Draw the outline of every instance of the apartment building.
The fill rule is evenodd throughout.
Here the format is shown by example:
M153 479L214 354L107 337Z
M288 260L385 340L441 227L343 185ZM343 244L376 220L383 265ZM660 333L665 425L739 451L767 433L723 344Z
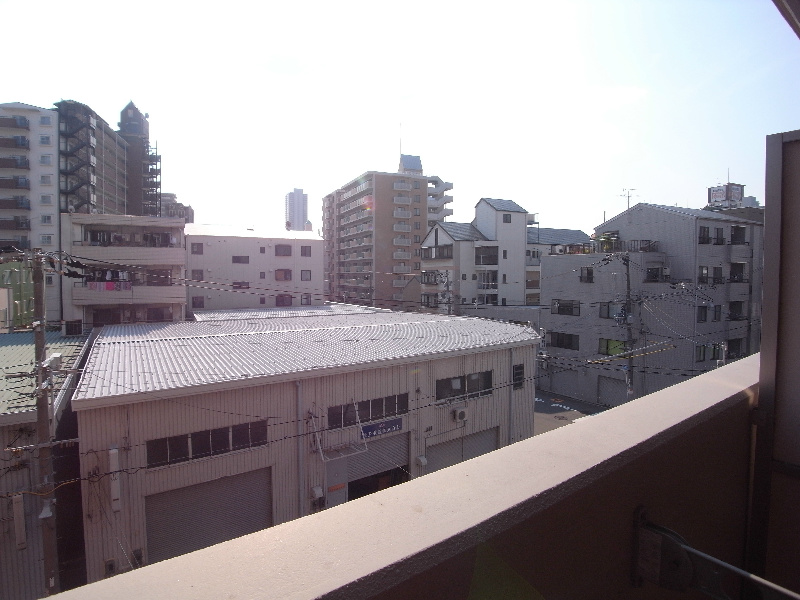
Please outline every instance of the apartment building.
M535 358L539 336L529 328L481 319L405 313L348 305L243 312L247 317L134 327L105 327L94 344L73 402L81 434L81 473L98 473L81 481L88 580L92 582L142 564L153 563L328 508L516 442L533 435ZM120 471L119 478L100 476ZM123 361L129 368L114 368Z
M331 300L378 306L399 308L403 306L403 290L410 280L421 273L421 243L430 226L452 214L452 209L446 208L453 198L445 193L452 189L452 185L435 176L424 176L419 156L401 155L398 173L367 172L323 198L323 236L325 240L325 268L329 286L328 293Z
M161 192L161 217L175 217L184 219L185 223L194 223L194 209L189 205L185 205L177 201L177 194L173 193Z
M63 248L80 266L73 266L82 277L76 279L57 277L63 281L62 298L63 321L68 332L76 333L88 328L111 324L180 321L184 320L187 300L184 279L186 267L186 254L183 219L105 214L76 213L62 213L61 234Z
M145 216L161 216L161 158L156 147L150 144L148 115L141 112L132 101L120 113L119 129L118 134L127 143L126 194L126 214Z
M763 248L763 220L747 219L716 211L638 204L596 228L594 245L565 246L563 253L542 256L542 304L550 308L542 313L541 325L546 331L546 357L542 360L539 384L542 389L596 403L613 406L663 388L760 350L760 337Z
M190 311L301 306L314 306L324 304L323 240L311 231L262 232L251 229L190 224L186 228L187 305Z
M304 193L302 189L295 188L292 192L285 195L285 210L286 230L302 231L311 229L311 224L308 218L308 195Z

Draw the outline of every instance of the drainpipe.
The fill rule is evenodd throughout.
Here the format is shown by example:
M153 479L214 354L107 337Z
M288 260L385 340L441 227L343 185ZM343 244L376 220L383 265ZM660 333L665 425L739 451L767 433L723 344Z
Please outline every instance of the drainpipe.
M295 381L296 387L296 408L297 430L297 450L298 472L298 517L305 516L306 496L304 492L305 488L305 470L303 446L303 428L305 420L302 417L302 394L301 381Z
M508 387L509 410L508 421L508 436L506 445L510 445L513 441L512 437L513 433L513 392L514 388L513 381L513 367L514 363L513 356L513 349L509 348L509 369L510 379Z

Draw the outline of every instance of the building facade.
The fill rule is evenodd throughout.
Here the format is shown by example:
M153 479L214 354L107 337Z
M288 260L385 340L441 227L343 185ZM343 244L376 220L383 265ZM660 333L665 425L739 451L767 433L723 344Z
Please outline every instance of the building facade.
M286 232L270 235L255 231L193 224L186 227L187 302L189 311L300 306L316 306L324 303L323 241L313 232Z
M150 144L148 115L141 112L132 101L120 112L119 135L127 144L126 192L126 214L142 216L161 216L161 158L156 147Z
M73 403L81 432L81 472L98 474L82 481L88 581L144 564L152 563L318 511L431 472L533 435L535 360L538 336L529 328L483 320L386 311L348 306L328 306L298 311L265 311L263 318L178 324L140 329L105 328L95 342ZM122 359L131 367L123 372L109 367ZM117 470L119 478L101 476ZM155 376L141 377L142 371L152 371ZM92 518L105 512L109 519Z
M325 240L325 265L330 300L396 308L403 308L403 289L413 277L421 272L421 241L432 224L452 214L452 210L445 207L453 198L445 194L453 186L437 177L423 175L419 158L402 155L398 173L367 172L323 198L323 236Z
M80 266L76 267L79 278L58 277L63 283L63 319L67 332L78 332L88 328L111 324L182 321L185 317L186 305L186 288L184 280L186 267L186 254L183 219L103 214L66 213L62 215L61 237L63 248Z
M286 229L292 231L303 231L311 229L311 224L308 218L308 196L300 189L295 188L292 192L285 195L285 211Z
M546 354L541 363L539 384L542 389L611 407L660 389L733 360L759 351L763 252L763 223L720 212L638 204L596 228L594 245L566 246L563 254L542 255L542 303L544 307L541 324L546 331Z

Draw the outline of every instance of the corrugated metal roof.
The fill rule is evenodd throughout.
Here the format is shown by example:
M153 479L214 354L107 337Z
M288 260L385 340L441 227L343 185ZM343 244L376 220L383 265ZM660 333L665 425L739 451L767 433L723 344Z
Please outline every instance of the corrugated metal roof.
M376 312L315 316L304 318L233 320L123 326L106 326L94 344L72 404L80 410L81 401L151 393L175 396L174 391L199 386L313 372L325 369L363 365L375 362L417 357L423 361L437 354L474 350L496 346L529 344L539 338L534 331L518 325L490 320L440 315L382 311Z
M29 331L0 335L0 366L4 375L0 384L0 414L21 412L35 409L35 381L33 377L8 378L8 374L25 373L34 373L34 333ZM56 353L62 353L64 367L72 365L86 342L86 336L63 337L60 332L45 332L47 356ZM54 386L57 391L64 378L63 374L54 377Z
M471 223L441 222L436 224L447 232L455 241L483 241L488 239Z
M580 230L560 229L527 227L527 243L532 244L558 244L562 245L587 243L591 241L590 236Z
M481 198L481 201L484 201L497 210L507 212L518 212L527 213L527 211L513 201L501 199Z
M240 320L276 318L295 318L313 316L326 316L359 313L392 312L385 309L350 304L330 303L325 305L285 308L259 308L216 310L197 310L193 312L196 321Z

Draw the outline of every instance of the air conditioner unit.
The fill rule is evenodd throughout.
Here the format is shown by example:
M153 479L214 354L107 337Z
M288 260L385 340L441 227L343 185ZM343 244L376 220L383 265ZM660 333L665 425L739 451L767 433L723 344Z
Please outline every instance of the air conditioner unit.
M557 254L564 254L564 246L560 245L556 245L554 248L554 252Z
M460 407L452 410L452 417L455 422L464 422L468 420L468 411L466 407Z
M670 276L671 272L670 268L665 267L662 271L663 275L663 276L668 277Z

